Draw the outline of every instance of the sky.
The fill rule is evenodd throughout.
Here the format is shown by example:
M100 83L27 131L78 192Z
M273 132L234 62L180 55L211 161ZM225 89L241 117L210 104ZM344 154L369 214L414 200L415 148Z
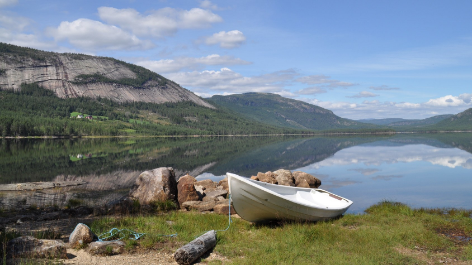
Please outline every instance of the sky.
M0 42L57 52L70 52L112 57L142 66L178 83L201 97L257 92L278 94L285 97L303 101L331 110L340 117L353 119L390 118L422 119L441 114L456 114L472 107L472 14L472 1L468 0L417 0L413 1L345 0L330 1L310 0L285 1L255 0L224 1L220 0L120 0L70 1L0 0Z

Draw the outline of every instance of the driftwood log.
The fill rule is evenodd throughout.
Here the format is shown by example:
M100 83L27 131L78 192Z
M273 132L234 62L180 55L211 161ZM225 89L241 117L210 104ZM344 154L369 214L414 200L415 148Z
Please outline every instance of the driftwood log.
M216 232L213 230L211 230L187 244L178 249L174 254L175 261L179 264L190 264L196 260L205 253L209 250L216 246Z

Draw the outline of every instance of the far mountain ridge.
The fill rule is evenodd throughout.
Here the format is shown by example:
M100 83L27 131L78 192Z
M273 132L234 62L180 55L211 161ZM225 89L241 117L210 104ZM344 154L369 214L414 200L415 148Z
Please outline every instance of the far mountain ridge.
M207 99L211 103L222 106L251 119L271 125L276 126L300 129L329 130L332 129L356 129L379 128L378 126L342 118L336 115L332 111L302 101L286 98L276 94L266 93L252 93L236 94L225 96L216 95Z
M437 129L458 130L466 130L471 131L472 129L472 108L470 108L462 112L447 118L437 123L434 127L439 128Z
M442 115L438 115L424 119L412 119L394 118L372 119L365 119L357 120L360 122L369 123L379 125L390 126L394 127L395 126L422 126L431 125L435 124L452 116L454 115L452 114L446 114Z

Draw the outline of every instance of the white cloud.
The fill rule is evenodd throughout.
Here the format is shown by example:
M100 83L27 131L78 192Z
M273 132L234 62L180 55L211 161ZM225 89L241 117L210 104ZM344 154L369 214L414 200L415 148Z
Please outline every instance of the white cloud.
M465 151L454 148L443 148L438 153L436 147L420 144L407 145L394 147L390 146L387 153L384 146L356 146L339 151L334 156L327 159L298 170L306 172L311 171L308 169L319 169L323 167L343 166L352 165L379 166L383 164L403 164L421 161L428 162L433 165L437 165L450 168L456 168L460 167L468 169L472 169L472 155ZM362 169L356 168L350 170L358 172L366 176L371 175L363 173ZM396 175L400 172L391 172ZM402 168L400 166L396 168Z
M205 8L203 9L207 9L218 10L219 9L217 5L212 3L212 2L208 0L204 0L200 2L200 7Z
M193 8L189 10L185 10L170 8L168 7L153 11L148 15L143 15L134 9L118 9L111 7L98 7L99 16L102 20L114 25L118 25L124 29L129 30L138 36L151 36L161 38L174 35L179 29L186 29L205 28L209 27L214 23L218 23L224 21L221 17L211 12L211 11L198 8Z
M425 104L426 106L437 107L461 106L466 106L471 105L472 94L462 94L456 97L456 96L449 95L435 99L431 99L427 102Z
M7 6L9 6L16 5L18 2L18 0L0 0L0 8Z
M54 37L55 41L65 40L67 39L71 44L82 49L89 50L98 50L102 49L111 50L143 50L152 48L154 45L149 41L143 41L117 27L104 24L98 21L81 18L72 22L62 21L57 29L48 28L48 34Z
M386 85L382 85L380 86L371 86L370 89L377 90L398 90L401 88L394 87L390 87Z
M374 180L383 180L388 181L395 178L401 178L404 176L400 175L378 175L374 177L371 178Z
M469 94L465 93L460 95L459 94L459 98L465 102L463 103L467 103L467 104L471 103L472 99L472 94Z
M230 49L238 47L245 43L246 39L246 38L242 32L238 30L233 30L227 32L223 31L216 33L209 37L205 38L205 43L208 45L213 45L218 44L221 46L219 47Z
M3 42L12 44L20 46L39 49L46 50L53 50L60 51L56 44L52 42L42 41L37 35L12 32L8 30L0 28L0 41ZM64 52L66 50L61 50Z
M295 80L298 82L310 85L323 85L323 87L332 88L341 87L346 88L348 87L358 85L354 83L340 81L336 80L332 80L329 76L321 75L311 75L309 76L304 76L297 79Z
M0 25L4 28L11 30L17 31L21 31L25 29L30 23L30 19L24 17L12 15L5 15L7 14L0 13Z
M363 92L359 92L359 93L352 96L346 96L349 98L363 98L372 97L376 97L379 95L366 91L361 91Z
M177 72L186 69L196 70L202 68L206 65L246 65L251 63L235 57L227 55L221 56L217 54L213 54L205 57L196 58L188 57L179 57L172 59L165 59L157 61L140 61L135 63L139 65L147 68L158 73L162 73Z
M198 71L179 73L173 73L166 75L166 77L184 86L193 88L191 89L197 93L219 94L223 91L229 93L259 92L282 93L284 92L283 88L285 83L293 79L293 78L299 74L294 70L290 69L252 77L246 77L228 68L223 68L219 71L207 71L196 72Z
M472 94L462 94L458 96L452 96L450 95L434 99L431 99L426 102L421 103L405 102L388 102L390 101L381 102L377 100L369 101L364 101L361 103L354 104L349 102L336 102L322 101L315 99L301 99L307 102L317 105L330 110L340 117L354 119L377 118L396 118L419 119L428 118L436 115L447 114L456 114L472 107Z
M379 169L371 168L355 168L353 169L349 169L349 171L355 171L360 173L365 176L371 175L376 173L380 171Z
M316 86L312 86L314 87L310 87L302 89L296 92L296 94L305 95L309 95L325 93L328 92L324 89Z

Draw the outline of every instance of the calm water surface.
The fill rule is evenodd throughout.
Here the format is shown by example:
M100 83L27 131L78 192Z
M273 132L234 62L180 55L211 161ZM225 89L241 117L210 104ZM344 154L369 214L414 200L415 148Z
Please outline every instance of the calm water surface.
M414 207L451 207L472 209L472 134L452 134L406 135L367 137L358 136L352 137L251 137L128 139L20 140L0 140L0 184L46 181L80 180L87 181L86 185L74 187L40 191L10 192L0 191L0 204L1 208L24 207L31 205L64 205L71 199L78 199L87 204L102 204L118 198L126 194L136 178L142 171L164 166L173 167L178 177L188 173L200 179L211 178L216 181L224 177L226 171L249 177L259 172L274 171L280 168L303 171L314 175L322 180L322 188L353 200L354 204L348 212L360 213L373 204L383 200L399 201Z

